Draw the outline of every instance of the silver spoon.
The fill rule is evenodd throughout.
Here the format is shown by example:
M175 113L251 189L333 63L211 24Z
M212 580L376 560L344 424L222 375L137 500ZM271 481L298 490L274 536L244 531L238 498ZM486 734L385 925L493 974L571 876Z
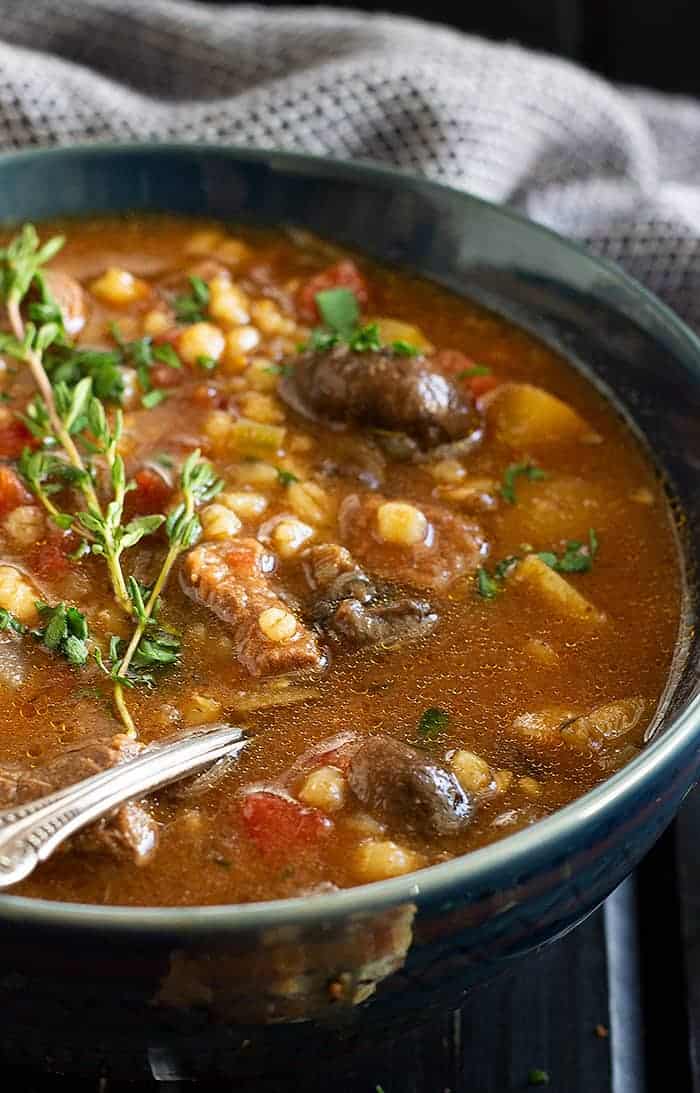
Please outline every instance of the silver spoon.
M130 800L147 794L243 749L248 741L242 729L227 724L191 731L187 734L149 745L133 758L51 794L0 812L0 889L14 885L29 875L40 862L44 861L72 834Z

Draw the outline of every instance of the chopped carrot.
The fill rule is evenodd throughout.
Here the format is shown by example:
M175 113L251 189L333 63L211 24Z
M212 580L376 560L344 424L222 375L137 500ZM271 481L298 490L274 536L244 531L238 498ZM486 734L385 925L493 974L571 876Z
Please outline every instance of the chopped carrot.
M22 421L14 420L0 428L0 459L15 459L19 457L25 447L34 445L34 438Z
M18 475L10 466L0 465L0 515L5 515L19 506L31 502L31 496L26 489Z
M149 514L163 512L172 495L172 486L156 471L149 467L145 467L138 471L134 477L136 489L127 494L127 505L130 513Z

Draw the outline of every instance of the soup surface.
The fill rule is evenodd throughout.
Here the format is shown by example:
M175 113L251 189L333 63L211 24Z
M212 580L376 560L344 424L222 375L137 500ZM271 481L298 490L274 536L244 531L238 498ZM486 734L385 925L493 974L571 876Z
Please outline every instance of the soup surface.
M30 799L119 761L147 743L193 726L227 721L247 727L252 740L231 768L130 805L78 837L13 892L59 900L154 905L229 903L313 893L398 875L483 846L540 819L595 785L637 754L661 696L679 627L681 576L670 512L652 469L627 427L587 380L530 335L429 283L369 263L301 233L241 231L167 216L41 226L41 243L64 232L63 248L38 255L30 229L2 251L0 367L0 807Z

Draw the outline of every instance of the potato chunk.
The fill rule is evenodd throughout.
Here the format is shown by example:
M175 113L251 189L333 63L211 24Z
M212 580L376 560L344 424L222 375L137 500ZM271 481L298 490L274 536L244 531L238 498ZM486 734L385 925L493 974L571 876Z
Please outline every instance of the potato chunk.
M488 398L486 411L488 423L500 440L515 449L529 450L540 445L577 440L592 431L580 415L560 399L540 388L529 384L509 383L498 386Z
M613 496L606 486L577 476L547 470L547 479L530 481L523 477L517 481L517 505L502 504L498 516L499 534L507 549L516 551L519 543L529 543L535 551L553 549L555 544L572 539L584 539L590 527L609 532L618 513Z
M533 712L526 712L519 715L512 721L509 732L522 743L535 745L539 748L549 748L555 745L561 740L563 728L577 717L578 712L562 705L552 705Z
M535 554L530 554L517 566L511 579L514 584L520 585L536 594L556 617L569 619L588 626L599 627L605 623L607 617L575 589L572 584L552 569Z
M562 737L566 743L579 750L587 750L608 741L615 740L625 735L638 725L648 706L647 700L640 697L636 697L606 704L572 721L562 728Z
M39 597L36 591L30 582L18 569L10 565L0 565L0 607L14 615L21 622L27 625L35 625L38 616L35 602Z

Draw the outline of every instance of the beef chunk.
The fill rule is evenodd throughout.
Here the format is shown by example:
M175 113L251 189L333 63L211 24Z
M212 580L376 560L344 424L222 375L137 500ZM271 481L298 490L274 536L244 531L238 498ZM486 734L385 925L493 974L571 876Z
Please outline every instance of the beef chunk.
M140 751L141 745L122 735L115 735L111 741L96 739L64 752L42 766L30 769L18 763L7 763L0 765L0 807L7 808L22 804L65 788L81 780L94 775L134 756ZM83 832L76 834L70 843L77 849L112 853L139 862L145 861L155 848L157 841L157 825L145 808L135 802L128 802L118 808L114 814L101 820Z
M20 763L5 763L0 766L0 807L6 808L24 803L60 790L76 782L101 772L137 754L141 747L125 736L116 735L112 741L96 739L67 750L41 766L29 768Z
M355 478L368 489L377 489L382 485L385 476L386 460L379 445L370 437L344 436L340 435L334 442L333 458L325 458L317 467L319 474L329 477Z
M386 349L356 353L346 345L339 345L327 350L306 350L293 361L293 373L279 385L279 393L294 408L303 413L335 423L359 423L379 429L405 433L424 449L462 439L474 431L477 423L473 402L468 394L459 391L450 379L432 370L424 356L404 357Z
M341 536L354 556L371 571L388 580L419 588L440 590L449 586L455 578L475 571L483 562L487 549L480 527L436 505L419 505L428 522L428 533L423 541L411 546L399 545L384 541L378 533L377 511L387 498L374 494L352 494L345 498L338 513L338 521Z
M157 845L158 833L157 825L146 809L140 803L131 801L119 807L114 815L104 818L75 836L74 844L77 849L131 859L139 863L145 862L153 853Z
M455 776L440 764L407 745L382 735L367 740L353 755L348 768L348 781L352 790L368 811L381 817L400 830L424 837L433 835L446 836L457 834L470 824L473 812L473 802L460 786Z
M336 544L322 544L312 548L305 554L305 566L308 578L316 597L312 609L312 619L325 631L346 644L357 646L380 643L387 646L392 646L416 639L431 632L439 617L427 601L402 594L388 586L380 587L358 566L345 548Z
M295 631L285 640L273 641L260 629L260 616L271 607L290 611L269 584L269 575L274 567L274 556L268 553L258 541L253 539L237 539L225 542L200 544L189 552L185 559L182 575L183 588L192 599L206 606L232 629L238 659L251 675L257 676L323 667L325 659L315 636L298 619Z

